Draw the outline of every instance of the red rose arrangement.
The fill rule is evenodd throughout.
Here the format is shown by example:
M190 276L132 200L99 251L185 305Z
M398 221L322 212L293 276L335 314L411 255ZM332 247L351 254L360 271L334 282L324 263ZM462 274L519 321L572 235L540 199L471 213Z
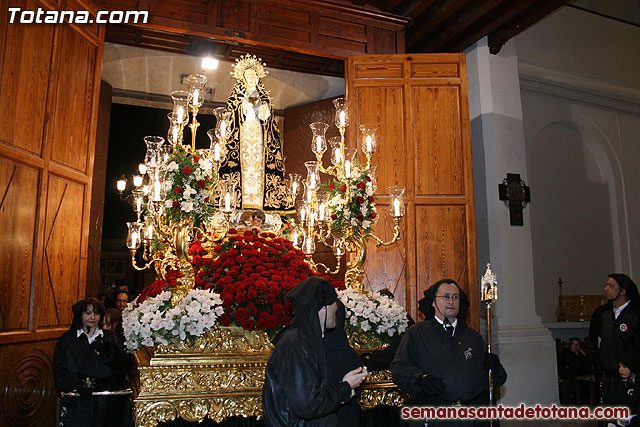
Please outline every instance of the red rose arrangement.
M291 322L293 311L293 305L284 299L287 292L305 279L316 274L306 262L304 254L288 240L271 233L249 230L239 233L231 228L228 236L222 244L213 248L212 253L208 254L199 241L194 242L190 248L196 273L196 287L213 290L221 295L225 312L219 319L221 325L226 326L234 324L248 330L265 330L272 333ZM339 289L344 289L344 283L331 281Z
M137 306L144 302L147 298L151 298L158 295L163 292L166 288L175 286L177 279L183 275L177 270L169 270L165 276L165 280L159 279L154 282L150 285L143 289L139 296L135 300Z

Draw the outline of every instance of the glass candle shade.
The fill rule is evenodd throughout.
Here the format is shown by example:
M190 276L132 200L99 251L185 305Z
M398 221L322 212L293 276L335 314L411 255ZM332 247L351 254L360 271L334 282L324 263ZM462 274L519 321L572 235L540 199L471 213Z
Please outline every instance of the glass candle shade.
M228 213L232 212L235 208L235 182L228 180L224 180L220 182L220 208L223 212Z
M328 125L322 122L314 122L309 125L312 131L312 152L317 156L322 156L327 148L327 144L325 136Z
M142 237L142 228L143 224L138 222L127 222L128 232L126 243L127 249L134 250L139 248L141 243Z
M361 150L366 154L370 156L375 152L377 142L376 142L378 126L369 124L370 125L364 124L360 126Z
M147 148L144 161L145 165L149 168L158 168L161 162L159 150L164 142L164 138L157 136L145 136L144 139Z
M394 186L388 188L390 196L390 201L389 210L391 217L400 217L405 214L404 195L404 187Z
M353 179L357 173L355 162L357 150L353 148L345 148L344 169L344 175L346 179Z
M340 144L341 142L340 137L333 137L329 139L329 143L331 147L331 163L335 166L340 166L343 161L343 157L342 152L340 148Z
M121 194L126 189L127 179L123 176L121 179L117 180L116 185L117 189Z
M179 125L188 122L189 117L188 110L188 105L190 101L192 96L189 92L181 91L175 91L171 93L171 97L174 103L173 114L173 123Z
M305 233L304 238L302 245L302 249L301 249L305 255L313 255L315 251L316 247L315 244L315 240L313 236Z
M292 174L289 174L288 186L288 190L294 197L295 199L299 193L301 188L302 182L302 177L300 174L294 173L290 173Z
M132 198L133 210L137 213L141 212L143 210L144 204L144 192L141 188L137 188L131 191Z
M216 135L216 129L210 129L207 133L210 140L210 147L211 157L213 161L218 164L223 163L226 157L225 148L223 144L219 141Z
M310 161L303 163L307 169L307 177L305 182L307 189L314 190L318 188L320 184L320 180L318 164L316 161Z
M224 144L227 140L229 136L229 130L231 123L231 111L224 107L218 107L213 110L213 112L216 118L216 125L214 133L218 140Z
M348 106L346 98L337 98L332 101L336 109L335 118L335 123L338 128L343 129L347 126L348 120Z
M185 78L185 83L189 85L189 91L191 95L191 104L197 107L201 107L204 101L204 86L207 81L207 77L203 75L193 74Z

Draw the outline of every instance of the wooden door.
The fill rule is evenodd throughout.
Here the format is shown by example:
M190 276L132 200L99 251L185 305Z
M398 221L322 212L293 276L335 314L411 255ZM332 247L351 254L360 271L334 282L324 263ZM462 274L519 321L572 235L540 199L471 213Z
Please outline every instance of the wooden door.
M365 271L365 287L376 290L385 287L390 288L400 300L404 299L408 309L416 319L418 300L423 297L423 291L436 281L445 278L454 278L469 295L472 305L468 319L472 327L478 327L478 293L470 131L465 58L463 54L420 54L416 55L373 55L348 57L346 69L346 87L350 105L350 123L376 124L380 127L378 151L375 155L379 220L376 226L377 236L391 237L392 222L387 212L389 186L400 185L406 189L407 212L402 224L401 241L389 248L377 248L370 243ZM350 142L355 144L357 127L353 125L348 128Z
M104 34L104 29L94 25L12 24L8 22L8 7L20 7L23 11L52 8L95 11L94 5L83 1L61 0L52 5L48 2L3 0L0 5L0 189L0 425L55 425L55 396L51 362L55 343L71 322L71 305L84 295L97 106Z

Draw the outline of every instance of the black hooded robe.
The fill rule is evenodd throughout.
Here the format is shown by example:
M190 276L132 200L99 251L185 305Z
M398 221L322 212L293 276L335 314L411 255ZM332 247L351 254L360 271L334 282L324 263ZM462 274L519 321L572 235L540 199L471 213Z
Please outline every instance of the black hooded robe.
M320 308L333 302L337 297L332 285L328 281L315 277L311 277L295 287L286 295L293 301L295 317L292 323L279 332L273 340L275 347L266 366L262 400L266 426L337 426L336 412L340 405L351 398L351 388L347 382L331 382L318 316Z
M61 392L69 392L78 391L84 384L83 380L88 377L94 385L94 391L109 390L120 390L128 387L126 376L131 368L131 359L117 344L115 335L111 331L105 330L102 338L98 338L89 345L85 335L77 336L77 330L71 329L64 333L56 345L54 353L53 366L54 377L57 389ZM124 419L127 414L127 396L95 396L90 398L74 397L63 397L60 401L60 426L84 426L91 425L95 427L106 426L123 425Z

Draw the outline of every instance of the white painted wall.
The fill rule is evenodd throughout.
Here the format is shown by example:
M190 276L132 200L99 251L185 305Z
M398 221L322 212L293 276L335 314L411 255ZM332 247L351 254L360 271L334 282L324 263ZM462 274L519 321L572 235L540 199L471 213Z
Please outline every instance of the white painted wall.
M520 35L516 38L529 183L532 189L532 204L524 213L531 216L535 298L537 314L545 321L554 321L557 304L557 280L560 275L565 280L564 294L601 294L607 273L616 271L631 274L640 271L640 219L636 213L640 210L640 77L640 28L593 15L583 11L565 7Z

